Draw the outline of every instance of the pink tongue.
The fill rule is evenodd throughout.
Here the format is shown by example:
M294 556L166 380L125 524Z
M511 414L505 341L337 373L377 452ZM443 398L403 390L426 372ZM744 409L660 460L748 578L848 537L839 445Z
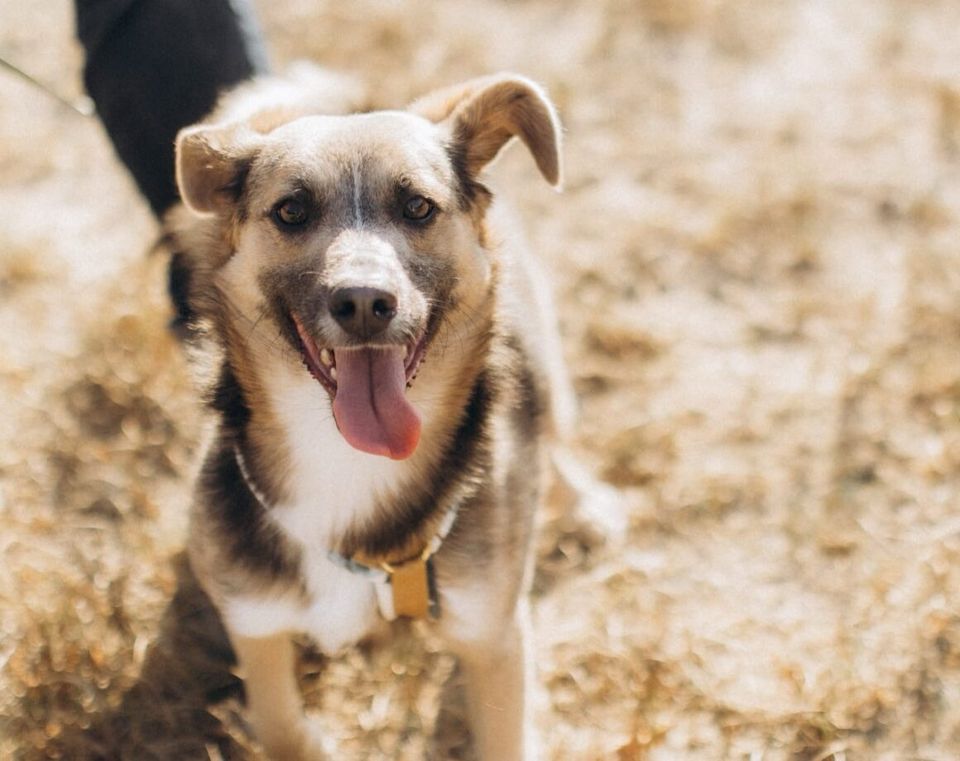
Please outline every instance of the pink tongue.
M337 389L333 405L333 411L339 430L349 444L362 451L404 460L413 453L419 441L421 424L419 415L405 396L406 381L404 363L404 348L336 349Z

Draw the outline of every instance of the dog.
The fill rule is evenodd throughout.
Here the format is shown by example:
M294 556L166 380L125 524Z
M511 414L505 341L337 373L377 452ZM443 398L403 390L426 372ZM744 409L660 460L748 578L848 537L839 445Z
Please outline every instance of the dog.
M228 96L208 122L181 130L176 143L176 174L183 205L172 213L167 226L189 269L189 306L212 371L208 399L215 420L197 483L188 543L192 568L221 615L244 675L250 724L268 755L275 759L321 759L323 746L305 718L295 678L292 634L307 633L325 653L336 653L397 617L424 618L460 659L475 750L483 761L511 761L536 757L529 706L533 675L529 649L528 600L534 513L542 497L550 443L571 423L571 394L560 363L559 342L543 283L507 209L484 183L484 171L515 136L525 145L547 184L561 184L561 128L556 111L542 88L525 77L500 73L430 93L403 110L352 112L334 94L340 85L329 77L322 86L279 80L255 82Z

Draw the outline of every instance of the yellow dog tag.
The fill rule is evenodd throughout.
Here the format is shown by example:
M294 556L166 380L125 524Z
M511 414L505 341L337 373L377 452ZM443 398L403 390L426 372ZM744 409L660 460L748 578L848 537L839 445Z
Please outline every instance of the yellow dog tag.
M403 616L413 618L427 618L430 611L430 586L428 564L428 560L418 558L393 568L390 578L393 595L394 612L398 616Z

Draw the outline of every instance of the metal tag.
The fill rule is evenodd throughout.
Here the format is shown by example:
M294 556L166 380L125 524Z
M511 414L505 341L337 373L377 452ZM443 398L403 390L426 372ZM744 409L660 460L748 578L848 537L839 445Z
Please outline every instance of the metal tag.
M428 561L419 558L395 567L390 575L390 581L393 593L393 607L396 615L412 618L426 618L430 611L430 587L428 565Z

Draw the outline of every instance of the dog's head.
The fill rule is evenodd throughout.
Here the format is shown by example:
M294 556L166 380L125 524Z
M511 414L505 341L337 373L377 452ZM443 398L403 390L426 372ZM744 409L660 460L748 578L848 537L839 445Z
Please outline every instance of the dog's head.
M177 139L177 178L183 202L193 212L213 219L230 244L221 261L206 263L219 299L230 306L221 315L245 341L279 332L332 400L335 420L346 441L359 450L400 459L411 455L419 440L420 416L405 394L433 340L455 316L470 315L489 295L493 266L483 240L483 216L491 196L478 177L511 138L518 137L527 145L544 177L553 185L560 184L559 125L553 108L540 88L524 78L503 75L476 80L426 96L407 109L346 116L307 116L276 124L253 121L186 128Z

